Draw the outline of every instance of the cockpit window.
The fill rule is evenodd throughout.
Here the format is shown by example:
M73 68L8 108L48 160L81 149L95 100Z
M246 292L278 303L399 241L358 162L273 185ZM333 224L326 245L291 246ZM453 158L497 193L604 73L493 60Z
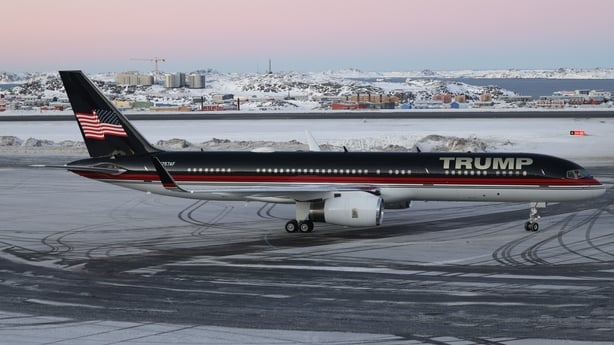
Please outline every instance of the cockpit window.
M584 169L573 169L575 170L571 170L567 171L566 176L569 179L574 179L591 178L592 176Z

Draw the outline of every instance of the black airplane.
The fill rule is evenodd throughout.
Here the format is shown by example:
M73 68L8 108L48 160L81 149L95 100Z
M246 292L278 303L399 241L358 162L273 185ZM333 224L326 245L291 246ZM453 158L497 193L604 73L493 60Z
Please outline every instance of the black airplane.
M372 152L206 152L165 151L151 145L94 85L81 71L59 71L60 75L91 158L71 162L62 167L79 175L133 189L170 196L210 200L238 200L296 204L296 217L286 223L285 230L289 232L312 232L315 221L347 226L374 226L383 223L385 209L408 209L412 200L522 202L530 202L530 214L524 228L528 231L538 231L538 207L545 207L547 202L573 201L594 198L604 194L606 188L578 164L553 156L529 153L454 153L416 152L394 153Z

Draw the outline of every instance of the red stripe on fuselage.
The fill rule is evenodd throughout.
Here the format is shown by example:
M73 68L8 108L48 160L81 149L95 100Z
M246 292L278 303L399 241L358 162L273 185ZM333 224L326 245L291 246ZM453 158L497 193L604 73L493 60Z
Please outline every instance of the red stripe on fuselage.
M342 176L282 175L238 175L234 174L214 175L200 175L174 174L173 177L176 182L244 183L274 183L327 184L364 184L368 185L387 184L430 185L436 184L463 185L520 185L543 186L567 186L600 185L602 184L594 178L576 179L525 177L470 177L466 176L460 177L444 176L436 177L414 176ZM128 172L118 175L112 175L100 173L73 171L81 176L93 179L133 181L160 181L159 176L155 173L132 173Z

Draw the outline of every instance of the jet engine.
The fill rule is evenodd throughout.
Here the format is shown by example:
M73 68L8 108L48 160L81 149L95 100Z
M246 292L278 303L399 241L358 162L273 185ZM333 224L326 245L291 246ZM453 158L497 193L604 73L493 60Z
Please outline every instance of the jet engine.
M321 201L312 202L310 206L309 219L315 222L322 222L339 225L356 227L357 226L371 226L380 225L383 220L384 211L382 198L367 192L362 192L357 191L353 192L335 192L332 198L328 198Z

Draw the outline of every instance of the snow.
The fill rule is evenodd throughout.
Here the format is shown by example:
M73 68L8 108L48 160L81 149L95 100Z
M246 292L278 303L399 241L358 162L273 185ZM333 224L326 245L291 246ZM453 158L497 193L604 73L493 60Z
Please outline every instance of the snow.
M484 88L450 80L438 80L429 78L580 78L585 79L614 78L614 68L587 70L562 68L557 70L428 71L390 72L365 72L355 69L308 73L242 74L207 71L207 89L167 89L158 85L127 92L127 88L113 85L114 73L90 75L93 80L107 82L102 88L104 93L118 97L183 105L194 96L210 99L216 95L231 93L247 101L241 105L241 113L254 113L254 120L180 121L134 121L135 126L153 143L168 149L211 150L308 150L304 130L309 130L325 150L342 150L343 145L353 151L415 151L417 147L424 151L504 151L544 153L558 156L586 164L596 164L611 160L613 120L608 118L585 118L579 113L578 118L558 119L379 119L367 118L360 120L258 120L256 112L324 112L316 99L325 95L343 96L358 92L411 93L419 100L425 100L440 92L468 95L475 98L484 92ZM50 122L3 122L0 131L0 153L86 153L76 122ZM58 74L53 72L21 75L24 90L47 97L65 97ZM40 111L6 111L0 115L39 115ZM0 74L4 80L17 83L20 75ZM580 137L569 136L570 130L584 130L588 135ZM405 82L387 82L390 77L407 78ZM48 114L71 114L71 111L49 111ZM510 91L498 89L499 94L508 95ZM520 109L497 109L496 111L516 111ZM593 110L612 111L606 108L589 108ZM575 112L579 110L567 108L560 111ZM493 111L493 109L475 109L471 111ZM356 80L367 78L375 80L371 82Z
M557 69L505 69L483 70L440 70L436 71L428 70L373 72L356 69L331 70L320 72L301 73L308 74L320 75L324 77L349 78L354 78L419 77L461 78L538 78L561 79L614 79L614 68L598 68L588 69L566 68L561 68ZM0 71L0 83L19 83L39 78L47 78L57 74L54 72L14 73ZM95 74L97 80L113 81L115 72L99 73ZM209 73L223 74L213 71L205 71ZM238 76L242 74L230 73L228 74Z
M167 89L160 85L131 87L115 84L115 73L108 73L89 75L107 96L115 100L169 104L176 106L189 105L195 106L193 99L202 98L205 103L213 103L216 96L231 94L243 101L242 107L244 111L278 110L287 111L302 111L327 108L326 102L319 102L322 97L344 99L344 97L358 94L365 95L395 95L400 98L402 103L431 99L435 95L441 93L456 95L464 94L469 102L476 101L483 93L491 93L494 97L515 95L513 91L494 86L476 86L454 80L460 78L535 78L558 79L614 79L614 68L608 69L599 68L587 70L562 68L557 70L501 70L479 71L445 71L367 72L352 70L300 73L294 72L280 72L269 74L245 73L221 73L214 71L206 71L206 89L193 89L187 88ZM20 84L4 92L8 99L16 96L47 100L57 98L61 102L67 100L57 72L17 74L0 73L0 80ZM495 107L509 107L509 104L496 102ZM13 113L22 114L22 112L9 110ZM0 112L0 116L8 113ZM388 78L395 78L394 82Z
M587 165L594 165L614 160L611 148L614 147L614 118L570 118L566 119L418 119L306 120L205 120L179 121L134 121L135 126L151 143L178 138L194 144L187 149L249 150L264 146L270 146L277 150L308 150L307 139L304 131L309 130L320 145L329 150L341 150L344 145L351 151L413 151L417 145L423 151L482 151L525 152L551 154ZM57 142L70 141L65 146L76 146L72 141L82 141L76 122L4 122L0 131L0 137L14 136L22 140L11 144L0 144L0 152L13 152L30 138ZM42 146L36 148L38 153L53 150L54 146L46 146L43 140ZM586 136L570 136L570 130L585 130Z

